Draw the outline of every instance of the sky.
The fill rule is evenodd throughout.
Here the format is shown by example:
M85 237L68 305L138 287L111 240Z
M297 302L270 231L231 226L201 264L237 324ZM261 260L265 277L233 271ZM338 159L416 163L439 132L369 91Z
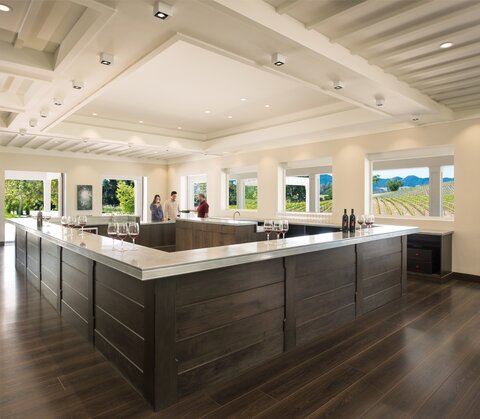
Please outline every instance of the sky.
M372 175L380 175L380 178L386 179L395 177L399 177L404 178L410 175L414 175L420 178L429 178L429 171L427 167L421 168L396 169L388 170L374 170ZM454 166L443 166L443 177L454 178Z

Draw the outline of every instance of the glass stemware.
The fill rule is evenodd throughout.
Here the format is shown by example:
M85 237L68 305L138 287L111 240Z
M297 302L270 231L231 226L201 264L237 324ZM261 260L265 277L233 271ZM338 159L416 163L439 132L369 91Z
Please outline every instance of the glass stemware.
M367 215L365 222L369 230L370 230L375 220L375 219L374 215L370 214L371 215Z
M288 233L289 228L289 224L288 220L283 220L282 223L282 239L285 240L285 235L287 231Z
M76 217L72 216L68 216L67 219L67 224L70 229L70 236L73 236L73 231L76 224Z
M62 216L61 219L61 223L62 227L67 227L68 225L68 217L66 216Z
M84 233L84 227L86 226L87 222L87 216L83 215L80 215L78 218L78 223L81 228L81 233L82 237Z
M128 225L128 233L131 238L133 243L132 250L136 250L135 247L135 241L138 236L140 232L139 225L139 223L135 222L130 222Z
M275 220L273 223L273 230L277 235L277 241L280 237L281 232L282 233L283 226L282 221L278 220Z
M51 219L51 213L47 212L44 214L44 218L46 222L46 224L50 224L49 223Z
M117 236L121 241L121 247L120 251L124 252L124 247L123 242L124 244L124 239L127 237L128 233L127 223L122 222L117 224Z
M357 219L357 221L360 227L360 231L362 229L363 225L363 223L364 225L366 220L365 215L359 215Z
M117 227L116 223L110 221L107 227L107 235L112 238L112 250L116 249L115 248L115 239L117 235Z
M267 241L269 241L270 235L273 230L273 221L271 220L265 220L264 223L264 232L266 233L267 237Z

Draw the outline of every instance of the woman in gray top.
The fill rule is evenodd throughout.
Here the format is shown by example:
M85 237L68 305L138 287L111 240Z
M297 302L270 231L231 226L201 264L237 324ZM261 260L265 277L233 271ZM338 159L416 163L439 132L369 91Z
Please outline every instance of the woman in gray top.
M158 222L163 221L163 217L164 218L160 195L156 194L151 204L150 205L151 217L151 221L154 222Z

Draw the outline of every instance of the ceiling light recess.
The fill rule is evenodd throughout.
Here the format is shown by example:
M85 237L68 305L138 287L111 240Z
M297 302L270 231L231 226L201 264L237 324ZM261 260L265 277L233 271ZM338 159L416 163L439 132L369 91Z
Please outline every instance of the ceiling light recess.
M101 52L100 55L100 63L107 66L113 64L114 58L113 54L110 54L105 52Z
M419 121L420 117L421 116L417 114L413 114L411 115L411 119L414 123L415 122Z
M0 6L0 11L4 12L8 12L12 11L12 7L6 4L1 3Z
M73 80L72 81L72 87L77 90L79 90L83 88L85 84L83 81Z
M376 96L375 99L375 103L377 107L383 107L385 104L385 98L382 96Z
M279 53L276 53L272 55L272 63L276 66L281 66L285 64L286 62L286 56L283 55Z
M157 1L156 3L155 1L153 12L154 16L165 21L168 17L173 15L173 8L172 6L161 1Z
M445 49L452 47L454 44L451 42L445 42L441 44L440 43L440 48Z

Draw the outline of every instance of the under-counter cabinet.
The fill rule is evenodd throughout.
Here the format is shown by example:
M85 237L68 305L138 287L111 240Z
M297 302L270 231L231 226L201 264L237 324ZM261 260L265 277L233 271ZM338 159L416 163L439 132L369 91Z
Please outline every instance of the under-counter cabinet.
M452 272L452 231L443 232L431 231L425 231L420 233L414 234L408 236L407 263L407 271L430 278L441 282L445 281Z

